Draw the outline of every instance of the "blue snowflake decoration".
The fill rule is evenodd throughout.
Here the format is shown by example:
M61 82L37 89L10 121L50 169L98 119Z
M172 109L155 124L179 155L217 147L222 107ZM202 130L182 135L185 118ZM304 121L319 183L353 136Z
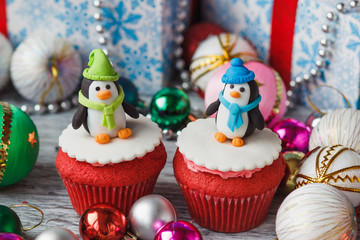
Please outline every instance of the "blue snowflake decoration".
M265 17L266 15L266 22L270 24L272 16L273 2L273 0L257 0L256 2L256 6L257 5L266 12Z
M48 19L53 17L54 8L53 8L50 3L50 6L41 1L30 1L25 4L21 4L19 8L17 9L16 13L20 19L21 18L24 21L30 23L29 26L31 30L36 30L37 28L48 27L51 22L52 21L48 21Z
M319 21L319 19L313 11L314 8L317 9L319 8L319 4L315 2L315 6L310 5L314 2L308 1L301 1L300 5L298 8L296 17L298 21L296 21L295 28L295 34L300 33L298 32L304 31L309 36L313 35L312 34L312 26L314 23Z
M154 8L156 7L155 5L155 1L153 0L131 0L131 7L133 10L138 7L141 3L139 2L145 2L145 4L149 6Z
M265 60L267 57L268 53L264 45L264 41L265 43L270 37L270 35L264 31L261 27L261 23L260 16L256 17L253 22L248 15L244 15L246 28L241 31L240 34L250 40L256 47L256 48L259 58Z
M94 24L94 19L93 17L88 15L88 7L89 1L84 1L77 5L73 3L69 0L63 0L64 2L64 6L66 10L65 13L63 13L56 15L56 18L63 22L65 22L66 26L66 37L70 37L71 36L77 32L80 32L83 37L89 38L88 28L93 22Z
M153 81L151 74L151 70L155 69L158 72L162 72L161 61L154 58L148 56L148 47L146 43L137 49L133 49L123 44L122 46L124 57L116 66L123 68L128 74L129 79L133 81L139 78L144 78L151 82Z
M349 23L351 31L351 36L356 38L349 38L349 40L347 44L346 45L347 48L353 51L357 51L360 46L360 32L358 26L352 22ZM360 59L360 54L359 57Z
M119 1L118 5L114 8L103 8L104 20L104 27L109 31L112 38L112 43L115 45L123 38L123 33L127 39L138 40L135 29L132 29L127 26L132 25L136 25L142 17L141 15L132 13L128 13L123 1Z
M12 43L15 48L26 38L27 34L27 30L24 28L21 30L20 30L18 34L12 33L14 32L9 31L9 39L10 39Z

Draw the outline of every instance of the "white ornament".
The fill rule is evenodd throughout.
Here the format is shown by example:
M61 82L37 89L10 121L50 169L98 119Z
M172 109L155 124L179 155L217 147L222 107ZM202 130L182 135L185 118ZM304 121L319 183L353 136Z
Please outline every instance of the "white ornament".
M9 71L11 59L11 56L13 52L13 49L8 39L0 33L0 90L1 90L8 84L9 80Z
M315 183L297 189L289 194L282 203L276 215L276 234L279 240L297 240L301 239L314 240L337 240L341 239L356 240L357 228L356 215L353 207L348 198L341 192L334 188L324 184Z
M63 228L55 227L53 227L46 230L36 237L35 240L78 240L78 237L71 231L67 229Z
M300 187L304 185L315 183L321 183L329 185L341 190L350 200L352 204L356 207L360 205L360 155L351 149L340 145L335 146L320 148L312 153L302 162L296 181L296 187Z
M11 78L14 86L19 93L26 99L39 103L51 103L56 101L60 101L70 96L76 89L81 79L82 67L80 55L76 51L70 43L60 38L54 37L30 37L20 44L14 52L11 63Z
M312 131L309 141L309 149L311 150L319 146L323 147L328 146L333 146L339 144L352 149L359 153L360 153L360 111L355 109L337 109L321 118L320 122L317 125Z
M208 82L218 69L218 67L236 57L241 58L244 62L257 59L257 55L254 49L246 40L241 37L234 34L226 33L222 33L218 35L211 35L200 43L193 56L190 66L191 77L191 81L204 92Z

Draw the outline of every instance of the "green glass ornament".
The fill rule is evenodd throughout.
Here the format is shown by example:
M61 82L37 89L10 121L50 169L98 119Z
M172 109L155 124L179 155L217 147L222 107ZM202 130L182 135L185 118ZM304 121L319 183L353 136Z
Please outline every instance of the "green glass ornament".
M22 234L22 226L19 218L17 214L11 209L10 208L3 205L0 205L0 232L6 232L18 234L18 235Z
M36 127L28 115L20 109L12 105L5 102L0 102L0 187L8 186L17 182L24 178L31 170L36 162L39 150L39 139Z
M160 128L165 129L174 129L178 127L187 120L188 116L190 112L190 102L188 97L186 93L182 90L175 88L166 87L162 89L155 94L150 104L150 109L151 119L158 124Z

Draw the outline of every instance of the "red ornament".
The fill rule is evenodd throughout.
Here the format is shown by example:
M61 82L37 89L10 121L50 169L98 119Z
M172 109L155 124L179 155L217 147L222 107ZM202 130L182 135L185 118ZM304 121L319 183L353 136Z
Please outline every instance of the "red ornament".
M81 217L79 225L79 230L81 235L84 240L118 240L124 237L126 233L127 220L124 214L116 207L112 205L108 204L95 204L84 212L84 213Z
M186 31L184 35L183 50L183 58L187 66L189 66L193 55L199 44L201 42L206 39L209 35L217 35L221 33L226 32L223 28L214 24L207 22L202 22L196 24L192 26Z

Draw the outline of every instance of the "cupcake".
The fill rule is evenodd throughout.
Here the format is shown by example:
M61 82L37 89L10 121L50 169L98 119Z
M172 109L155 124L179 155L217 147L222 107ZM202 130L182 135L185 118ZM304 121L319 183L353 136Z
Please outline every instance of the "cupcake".
M233 59L230 67L223 76L224 90L219 93L219 99L209 106L206 113L210 115L217 111L217 117L198 120L189 124L180 135L177 142L178 148L173 161L175 177L184 195L190 215L199 225L212 230L222 232L239 232L248 230L257 226L263 222L266 216L275 192L285 173L285 162L281 153L281 142L276 133L264 127L264 120L259 110L258 105L261 99L255 79L254 73L243 66L243 62L239 59Z
M139 116L138 112L130 105L124 101L124 93L121 87L116 82L119 76L114 70L102 50L96 49L90 53L89 62L89 67L82 72L84 77L79 94L79 106L70 125L64 130L59 138L60 149L57 156L56 163L57 169L67 190L74 209L80 215L91 206L98 203L109 203L118 207L127 215L133 203L142 196L152 193L159 174L166 162L166 152L161 140L161 129L149 119L143 116Z

